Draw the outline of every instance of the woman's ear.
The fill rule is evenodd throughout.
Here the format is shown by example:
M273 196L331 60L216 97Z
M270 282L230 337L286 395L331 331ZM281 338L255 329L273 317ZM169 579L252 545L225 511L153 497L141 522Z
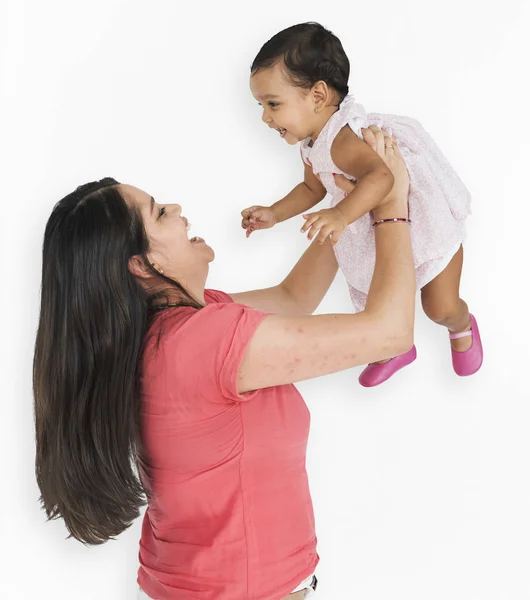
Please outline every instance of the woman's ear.
M153 277L152 273L148 270L143 257L139 255L135 255L130 257L128 263L128 270L132 275L141 279L147 279Z

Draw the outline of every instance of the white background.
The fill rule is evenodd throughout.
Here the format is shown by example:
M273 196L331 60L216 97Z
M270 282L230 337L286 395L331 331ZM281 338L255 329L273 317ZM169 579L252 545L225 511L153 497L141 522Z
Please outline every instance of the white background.
M92 549L68 539L62 522L45 523L33 474L34 453L31 380L32 353L38 314L42 235L53 204L82 183L109 175L142 188L162 202L180 202L193 225L191 233L206 238L217 254L208 285L233 292L277 283L307 245L296 219L246 240L239 224L239 211L248 205L273 203L301 179L299 153L260 122L260 110L248 91L249 66L261 45L277 31L297 22L317 19L341 37L352 64L350 88L367 110L415 116L430 131L474 195L473 216L469 219L462 292L480 323L485 351L484 368L474 377L460 380L452 371L447 333L418 311L416 334L418 361L381 388L365 390L356 383L360 368L299 385L313 414L307 463L316 515L320 557L320 599L521 600L530 598L529 368L528 267L528 179L530 152L528 69L530 10L522 1L418 0L359 2L234 2L2 0L0 11L1 87L1 220L2 292L0 442L0 598L5 599L134 600L140 520L116 541ZM339 275L318 312L351 311L346 286Z

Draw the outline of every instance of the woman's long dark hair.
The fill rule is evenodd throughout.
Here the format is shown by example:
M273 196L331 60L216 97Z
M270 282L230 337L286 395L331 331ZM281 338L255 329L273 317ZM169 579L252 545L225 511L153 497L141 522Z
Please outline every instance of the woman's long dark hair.
M298 87L309 89L318 81L323 81L338 92L341 102L348 93L348 82L350 71L349 60L338 37L318 23L308 22L292 26L279 32L264 44L255 58L251 66L251 73L255 74L259 70L272 67L278 60L283 59L291 83Z
M43 246L42 284L40 316L35 346L33 378L36 438L36 475L41 494L41 502L49 519L62 517L71 536L87 544L100 544L114 537L128 527L139 514L139 509L145 502L145 491L138 474L137 452L139 444L139 367L155 299L165 294L149 294L129 271L128 264L131 256L140 255L154 275L171 287L180 289L183 306L202 307L176 282L160 274L151 267L147 258L149 243L139 212L125 203L115 179L107 178L79 187L56 204L47 223Z

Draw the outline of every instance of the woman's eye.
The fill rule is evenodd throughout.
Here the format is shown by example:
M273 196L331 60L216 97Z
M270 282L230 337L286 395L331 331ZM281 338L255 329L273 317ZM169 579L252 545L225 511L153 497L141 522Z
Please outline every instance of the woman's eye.
M161 207L159 211L159 215L158 218L159 218L165 214L165 209L166 211L165 207Z
M271 108L275 108L279 105L277 103L273 102L269 102L268 104Z

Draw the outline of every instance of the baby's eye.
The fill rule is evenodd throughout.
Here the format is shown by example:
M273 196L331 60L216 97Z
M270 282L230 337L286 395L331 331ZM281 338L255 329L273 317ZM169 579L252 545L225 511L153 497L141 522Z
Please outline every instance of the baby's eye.
M161 207L159 211L159 215L158 218L159 218L165 214L165 209L166 211L165 207Z

